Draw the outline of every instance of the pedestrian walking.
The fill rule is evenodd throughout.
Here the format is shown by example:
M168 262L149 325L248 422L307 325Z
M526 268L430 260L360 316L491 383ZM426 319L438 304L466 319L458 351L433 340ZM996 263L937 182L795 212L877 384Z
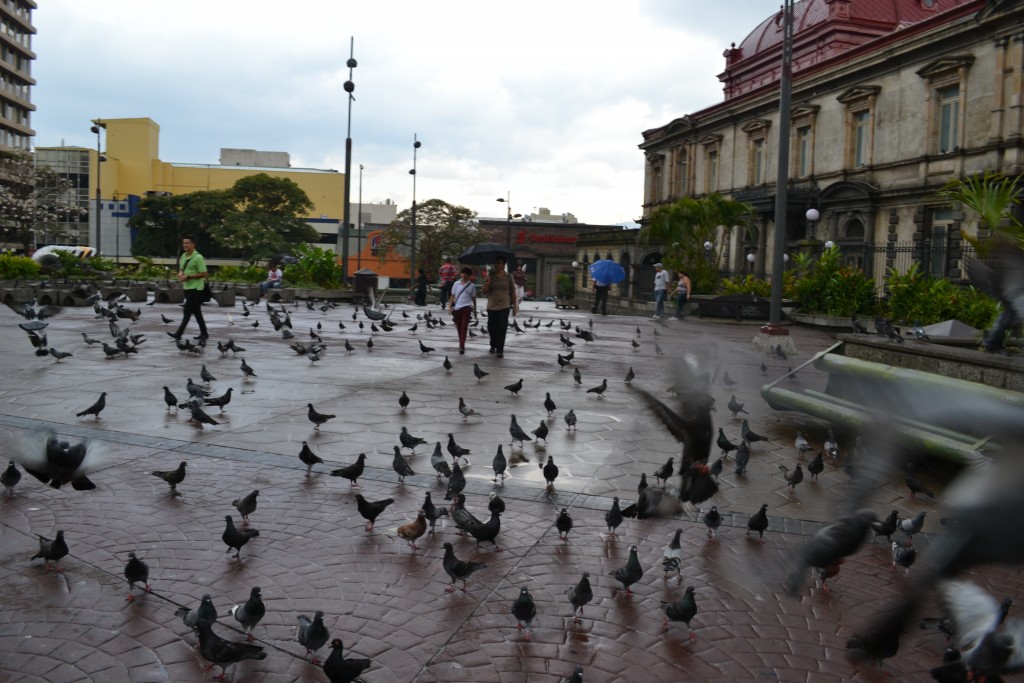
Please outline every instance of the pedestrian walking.
M471 315L476 318L476 286L471 280L474 271L468 266L464 266L461 270L461 278L452 285L449 302L452 316L453 316L459 340L459 354L465 354L465 344Z
M610 284L595 278L593 281L595 292L594 304L591 312L596 315L599 311L603 315L608 315L607 306Z
M488 332L490 339L490 353L495 353L498 358L503 358L505 340L507 333L509 314L516 315L518 310L518 301L514 280L505 270L505 259L499 256L484 285L483 292L487 298Z
M424 269L420 268L415 283L415 287L414 304L417 306L426 306L426 299L429 282L425 273Z
M689 298L692 291L692 285L690 279L684 271L677 272L677 280L672 294L676 301L676 309L675 313L670 320L677 320L683 318L683 309Z
M208 275L204 257L197 251L194 237L190 234L182 235L182 246L183 252L179 259L179 268L178 279L182 284L185 296L183 318L176 333L167 333L175 339L181 339L191 318L195 316L199 329L198 339L205 339L209 337L201 308L205 298L205 288Z
M451 257L445 257L444 264L439 268L440 290L440 301L442 310L444 310L449 301L453 286L459 277L459 270L451 263Z
M512 274L516 289L516 293L517 301L521 301L525 299L526 293L525 287L526 281L526 275L522 265L518 265Z
M661 319L664 315L665 302L667 295L667 289L670 278L668 272L664 270L663 264L659 262L654 264L655 269L654 286L654 296L656 308L653 319Z

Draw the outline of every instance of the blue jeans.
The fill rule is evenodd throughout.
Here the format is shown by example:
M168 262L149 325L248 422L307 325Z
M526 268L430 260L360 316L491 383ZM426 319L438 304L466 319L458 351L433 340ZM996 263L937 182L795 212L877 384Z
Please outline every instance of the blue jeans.
M667 294L667 290L662 289L660 290L655 290L654 294L656 306L655 315L662 316L664 315L664 306Z

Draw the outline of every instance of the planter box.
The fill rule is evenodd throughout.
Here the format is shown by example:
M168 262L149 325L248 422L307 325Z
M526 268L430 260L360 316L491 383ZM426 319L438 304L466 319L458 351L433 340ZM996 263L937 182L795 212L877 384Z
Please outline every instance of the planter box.
M841 329L847 332L851 331L852 327L851 322L849 317L841 317L829 316L818 314L808 314L797 312L789 312L788 317L793 321L802 324L832 329Z

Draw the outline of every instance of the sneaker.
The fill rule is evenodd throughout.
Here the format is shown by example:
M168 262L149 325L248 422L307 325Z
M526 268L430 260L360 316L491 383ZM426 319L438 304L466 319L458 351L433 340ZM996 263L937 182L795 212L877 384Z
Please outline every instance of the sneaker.
M676 316L672 316L668 319L675 321L680 319Z
M652 316L652 319L657 320L661 319L661 316L660 316L656 314Z
M497 358L503 358L503 352L497 352L496 355Z
M460 355L464 355L465 351L465 349L464 347L460 347L459 349L459 353Z

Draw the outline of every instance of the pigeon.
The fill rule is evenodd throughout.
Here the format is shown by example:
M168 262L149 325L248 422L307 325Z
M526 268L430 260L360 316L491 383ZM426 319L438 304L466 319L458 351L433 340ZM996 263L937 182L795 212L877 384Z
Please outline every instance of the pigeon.
M233 387L229 387L225 392L225 393L218 397L208 397L204 399L203 404L208 406L219 407L222 414L224 409L230 402L232 397Z
M761 508L749 518L747 525L747 530L746 534L749 538L750 531L756 531L759 535L759 540L764 541L764 533L769 525L767 513L768 504L762 504Z
M583 615L583 609L593 598L593 592L589 580L590 575L589 572L583 572L582 577L575 587L571 587L566 592L574 611L574 623L581 623Z
M432 453L430 461L432 466L435 470L439 481L442 476L447 477L451 476L452 472L447 462L444 458L441 452L441 446L440 441L436 442L434 452Z
M788 358L787 354L784 351L781 346L781 344L777 344L774 349L774 352L777 357L782 360L787 360Z
M556 409L556 405L551 398L550 392L546 392L546 397L543 405L549 417L551 417L553 413Z
M875 540L879 536L885 536L887 541L891 541L891 535L897 531L898 527L898 514L897 510L892 510L889 516L884 520L872 523L871 527L875 535Z
M470 449L460 447L455 441L452 433L448 433L448 439L447 450L454 460L459 460L460 457L465 461L465 457L471 453Z
M708 512L704 514L702 520L707 528L707 536L709 540L714 540L716 536L718 527L722 524L722 518L716 506L712 506Z
M533 599L526 587L522 587L519 595L513 603L512 608L512 614L517 620L517 630L524 628L524 624L527 632L523 639L528 641L532 640L533 635L531 625L537 611Z
M323 622L324 612L317 609L312 620L306 615L297 616L298 626L296 640L306 648L306 654L311 657L310 662L315 665L320 663L315 653L329 641L329 633Z
M561 679L560 683L583 683L583 668L581 665L577 665L574 670L574 672L571 677L565 679Z
M990 294L1001 303L1001 313L983 336L982 345L987 352L998 352L1004 348L1007 331L1018 325L1023 317L1021 291L1021 248L1013 241L1004 238L997 240L989 254L988 263L984 263L976 258L969 259L966 264L969 277L974 286Z
M607 379L604 379L601 385L588 389L586 393L595 393L600 398L602 398L604 393L607 389L608 384Z
M818 475L822 473L824 469L823 456L824 451L819 451L815 457L807 466L807 471L811 476L813 481L817 482Z
M39 538L39 552L32 556L32 560L39 558L43 559L43 566L46 571L50 571L50 562L53 562L53 570L58 573L62 573L60 566L60 560L69 553L68 545L63 538L63 529L57 531L57 535L51 540L37 534Z
M735 387L738 383L733 379L729 375L726 369L723 374L723 383L726 387L730 388Z
M735 475L744 475L750 458L750 451L749 446L746 441L742 441L738 447L735 457Z
M789 486L790 494L795 493L796 486L803 481L803 471L801 465L797 464L794 470L790 472L787 466L783 465L778 466L783 473L785 480Z
M257 509L257 498L259 494L259 490L254 490L243 498L234 500L232 504L238 511L242 518L244 527L248 525L248 517Z
M633 594L631 590L631 586L641 580L644 572L637 556L637 545L631 545L629 557L625 565L609 574L623 585L625 589L627 598L631 598Z
M735 420L739 413L750 414L744 408L744 404L739 403L736 399L734 394L732 395L729 401L727 406Z
M581 385L582 381L582 375L578 367L574 369L573 378L576 385Z
M330 642L331 651L323 666L324 672L327 676L329 683L352 683L360 678L363 672L369 669L372 663L370 659L346 659L343 655L343 642L339 639L335 639Z
M190 420L199 424L200 426L204 424L212 425L213 426L221 424L208 415L205 411L203 411L199 405L192 403L194 404L190 404L190 411L191 413Z
M409 433L407 428L403 426L400 431L399 439L402 445L402 448L408 448L412 454L415 454L415 447L418 445L427 444L426 440L412 435Z
M217 619L217 613L212 603L211 595L207 594L203 594L200 605L195 609L190 609L186 607L181 607L176 610L175 615L181 618L182 622L189 627L197 630L201 626L211 626Z
M450 361L447 355L446 355L442 364L443 368L448 372L449 372L453 369L453 365Z
M427 532L427 523L424 511L422 509L417 513L417 517L413 522L397 527L396 531L397 535L408 542L410 547L414 551L420 549L414 542Z
M661 607L666 616L662 626L663 630L667 630L669 621L681 621L687 624L689 632L689 640L696 640L696 636L690 626L691 621L697 612L697 607L694 596L694 588L688 585L682 598L678 601L673 603L662 601Z
M911 541L913 536L921 531L927 511L918 511L912 519L903 519L898 522L898 527Z
M484 371L480 368L478 363L474 363L473 369L475 377L479 380L486 376L490 374L490 373Z
M92 415L98 420L101 419L99 415L104 409L106 405L106 400L107 392L102 392L96 402L89 407L75 414L78 417L82 417Z
M448 516L448 512L447 508L437 508L432 502L431 495L428 491L425 495L425 499L422 510L430 526L429 533L433 535L436 522L441 516Z
M259 536L259 531L255 529L240 529L236 528L230 515L225 515L226 527L222 537L223 542L228 546L227 553L232 549L236 550L235 558L240 560L240 549L254 538Z
M455 581L460 579L463 583L462 591L467 591L467 582L473 573L487 567L485 563L476 562L465 560L461 560L456 557L451 543L447 542L443 544L444 550L443 567L445 571L451 579L451 585L446 588L446 592L453 592L455 589Z
M402 455L398 446L394 446L394 453L392 465L393 470L398 474L399 479L399 483L404 483L405 476L412 476L416 474Z
M619 506L619 497L613 497L613 501L611 509L605 514L605 519L608 529L608 535L611 537L617 537L615 530L620 526L624 519L624 517Z
M394 499L390 498L379 501L368 501L360 494L355 494L356 501L359 514L368 521L365 531L372 532L375 520L390 505L394 503Z
M405 391L403 390L401 395L398 401L402 412L405 412L410 402L410 400Z
M547 446L548 440L548 423L541 419L541 425L536 429L532 429L528 432L535 436L539 442L544 440L545 446Z
M346 354L350 354L356 350L346 338L344 341L344 347L346 351Z
M164 400L167 406L167 410L169 413L172 408L177 412L178 401L177 397L171 392L167 386L163 386L164 396Z
M916 498L916 494L922 493L933 500L935 496L933 492L919 480L915 477L915 469L913 463L907 462L906 467L905 483L910 492L910 497L912 500Z
M554 483L557 478L559 473L559 468L553 463L553 457L549 455L548 458L547 463L540 467L542 468L548 491L553 491L555 487Z
M418 340L419 347L422 354L427 354L434 351L436 348L426 346L422 340Z
M314 431L319 431L321 426L337 416L333 414L323 414L316 411L312 403L307 403L308 411L307 415L310 422L314 423Z
M803 583L806 568L825 568L838 562L855 552L863 543L872 523L878 521L874 511L863 509L842 517L836 522L821 529L797 551L796 564L786 579L786 588L790 595L797 595Z
M674 571L677 575L677 577L681 582L681 547L680 540L683 529L677 529L671 541L664 549L663 553L662 566L664 574L663 579L667 580L669 574Z
M124 569L124 575L129 584L129 591L125 601L132 602L136 599L133 592L135 583L143 583L145 592L153 592L148 582L149 569L145 562L138 558L134 551L128 552L129 558Z
M466 479L458 462L454 462L452 467L450 476L448 478L448 484L446 489L445 500L449 500L456 501L466 485Z
M499 476L501 479L501 483L503 484L506 474L508 464L503 452L502 444L498 444L497 451L492 461L492 467L495 477L491 480L497 482Z
M939 626L949 635L951 646L959 650L963 661L972 671L975 677L958 680L998 680L998 674L1011 672L1011 665L1018 669L1021 665L1021 629L1024 624L1020 619L1007 619L1008 612L1013 603L1012 599L1006 598L1001 603L975 584L961 580L946 580L938 585L939 599L946 617Z
M459 404L458 408L463 417L464 423L470 416L477 416L481 415L467 405L462 397L459 397Z
M670 457L663 466L654 472L654 475L657 483L664 481L671 477L674 471L674 458Z
M0 483L4 486L6 494L9 496L13 494L13 488L21 481L21 473L16 466L14 461L10 459L8 467L0 474Z
M758 441L766 441L767 438L754 432L749 428L748 421L744 418L741 428L741 438L750 445Z
M556 354L557 358L557 362L560 367L560 371L566 366L571 364L571 360L567 357L565 357L560 354Z
M832 429L829 429L827 438L823 445L823 449L833 462L838 462L838 445Z
M568 533L573 529L573 521L567 510L567 508L563 507L556 519L555 526L559 533L560 540L564 541L568 541Z
M892 560L892 570L895 571L898 565L908 570L912 566L916 559L917 551L911 542L904 546L895 540L891 542Z
M635 379L635 374L631 366L628 370L624 380L625 384L631 384L632 380Z
M229 613L244 629L247 637L247 641L255 640L252 632L255 627L262 619L266 612L266 608L262 600L260 587L252 587L250 593L250 597L245 603L237 604L230 608Z
M574 412L574 410L570 409L563 418L567 426L567 430L576 430L577 418Z
M505 386L504 389L510 391L511 395L518 396L518 392L522 389L523 385L523 380L521 377L518 381L512 384Z
M324 461L313 452L306 441L302 441L302 448L299 454L299 457L302 463L307 466L307 477L310 476L313 465L318 464L322 464Z
M184 480L186 473L186 462L182 461L176 469L167 471L152 471L151 474L162 479L169 484L171 491L176 491L176 486Z
M737 446L728 440L724 433L723 429L720 427L718 430L718 438L716 444L721 450L722 456L727 456L732 451L737 449Z
M250 377L257 378L259 377L250 366L246 363L245 358L241 359L241 364L240 368L243 374L243 381L248 381Z
M520 447L524 447L524 441L533 441L521 428L517 423L515 415L511 415L511 420L509 430L511 436L510 447L518 440L520 443Z
M74 356L69 352L61 352L56 349L51 347L49 350L49 354L59 362L66 358Z
M25 471L43 483L57 489L68 483L77 491L93 490L97 486L87 477L88 473L102 466L104 458L101 446L94 442L85 441L73 445L66 441L59 440L56 434L49 430L36 430L26 433L15 441L17 448L13 459L23 467Z
M205 363L201 368L200 376L203 381L208 385L217 379L207 370Z
M506 507L505 501L499 497L497 493L492 491L489 495L488 511L493 512L497 511L500 514L504 514Z
M795 447L798 452L800 457L803 457L806 452L813 449L812 448L809 443L800 430L797 433L794 442Z

